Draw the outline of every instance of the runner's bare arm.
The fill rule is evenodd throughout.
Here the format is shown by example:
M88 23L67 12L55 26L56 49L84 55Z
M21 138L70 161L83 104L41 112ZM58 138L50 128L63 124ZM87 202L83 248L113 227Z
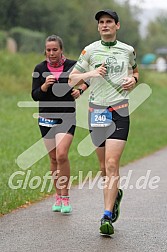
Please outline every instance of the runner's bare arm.
M131 77L129 77L123 78L124 82L122 86L123 89L125 90L129 90L133 89L136 85L138 81L139 77L139 74L137 66L133 71L133 73Z
M101 65L101 66L94 70L87 72L83 73L74 68L70 74L69 77L69 85L72 87L77 86L81 84L81 82L89 80L91 78L99 77L100 76L104 76L106 73L106 67L105 69L104 64Z

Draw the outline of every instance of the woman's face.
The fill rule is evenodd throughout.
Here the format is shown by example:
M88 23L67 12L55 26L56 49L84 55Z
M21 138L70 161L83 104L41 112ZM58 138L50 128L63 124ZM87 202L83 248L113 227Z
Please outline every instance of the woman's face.
M62 53L62 49L61 49L59 44L58 41L48 41L47 43L46 41L45 49L47 60L48 58L51 63L55 63L59 62L60 58L61 60Z

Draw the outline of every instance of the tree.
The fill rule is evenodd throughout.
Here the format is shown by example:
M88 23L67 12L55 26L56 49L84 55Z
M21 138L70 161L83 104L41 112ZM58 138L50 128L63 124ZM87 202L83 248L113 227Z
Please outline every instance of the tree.
M145 39L146 42L147 40L147 50L152 50L150 51L155 52L156 49L160 47L167 47L167 41L166 43L167 33L167 28L166 30L167 24L167 18L165 13L160 16L157 17L155 21L150 22L148 26L148 31L147 35Z
M134 11L132 13L131 7L128 0L122 5L118 4L115 0L107 0L103 1L99 0L92 0L94 1L86 0L82 1L78 0L32 0L28 0L24 1L20 0L0 0L1 7L0 11L1 17L0 24L3 30L8 30L16 26L18 27L27 28L36 31L42 32L47 35L56 34L63 38L66 52L75 54L76 55L88 44L100 38L97 29L97 23L94 17L95 13L101 9L111 8L116 11L117 11L120 17L121 24L121 28L118 34L118 38L123 41L132 45L137 49L139 41L138 23L135 18Z
M19 22L20 9L21 3L22 5L22 0L7 0L9 1L4 0L0 0L0 7L1 5L0 12L0 25L1 29L8 31L11 27L17 26Z

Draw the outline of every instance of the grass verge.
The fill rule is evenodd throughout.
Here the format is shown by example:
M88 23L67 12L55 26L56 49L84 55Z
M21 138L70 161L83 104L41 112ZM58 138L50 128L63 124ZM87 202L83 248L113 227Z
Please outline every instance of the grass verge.
M37 108L19 108L17 105L18 101L31 100L29 92L13 88L3 91L0 96L1 100L0 113L1 111L0 129L1 127L0 136L1 140L0 151L0 158L1 162L0 169L0 213L5 214L22 205L39 200L54 192L49 179L44 187L43 185L44 177L49 170L49 161L48 156L45 156L29 168L24 170L19 167L16 162L17 157L40 139L40 134L38 129L37 122L32 116L33 112L37 112ZM167 137L166 130L167 126L166 113L166 99L167 95L166 74L161 74L153 72L142 73L141 79L151 87L152 91L152 95L139 107L131 114L131 125L129 137L126 147L121 160L121 166L152 153L167 145ZM89 171L93 171L93 176L97 173L99 168L95 152L88 156L81 156L78 152L78 146L81 142L88 134L88 130L81 127L87 127L81 123L79 118L79 123L76 132L70 151L69 157L71 162L71 176L78 176L79 171L83 171L83 179ZM80 100L81 104L79 111L79 117L86 122L86 106L83 106L82 100ZM73 184L79 183L77 178ZM83 97L83 103L88 99ZM15 188L11 188L11 181ZM85 111L85 115L83 117L83 111ZM85 149L89 149L89 144ZM16 174L15 178L12 174Z

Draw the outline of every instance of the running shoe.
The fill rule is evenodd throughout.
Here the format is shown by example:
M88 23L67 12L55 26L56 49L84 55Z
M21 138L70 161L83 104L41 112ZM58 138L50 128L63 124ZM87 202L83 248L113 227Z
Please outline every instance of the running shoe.
M61 199L62 200L61 213L71 213L72 212L72 208L70 204L70 201L68 196L62 196Z
M56 194L55 199L55 203L52 207L52 211L55 212L61 212L62 205L61 196L60 196Z
M115 201L114 208L113 206L112 219L112 223L116 222L120 214L120 204L123 196L123 192L122 189L119 189L118 192L117 197Z
M109 217L105 215L101 220L100 232L102 235L106 235L109 236L113 234L114 234L114 227L113 227L111 218L109 218Z

